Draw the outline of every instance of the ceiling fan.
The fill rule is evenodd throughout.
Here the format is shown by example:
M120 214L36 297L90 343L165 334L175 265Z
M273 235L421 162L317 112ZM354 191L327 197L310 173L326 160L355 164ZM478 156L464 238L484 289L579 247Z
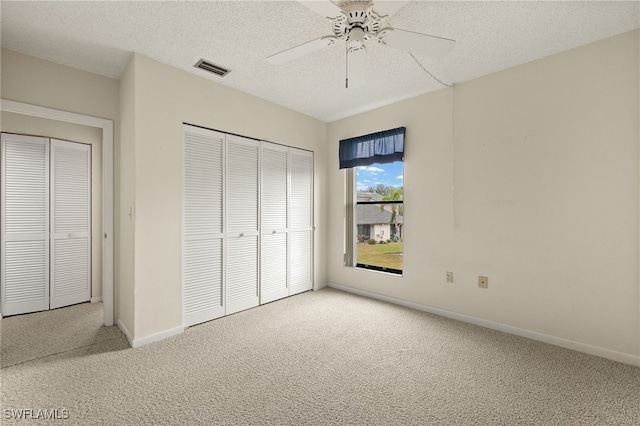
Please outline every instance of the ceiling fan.
M265 58L272 64L282 64L305 55L312 53L340 41L346 41L347 73L346 87L352 87L360 85L364 82L364 75L366 70L364 53L366 46L365 42L372 41L393 48L438 58L450 53L456 41L450 39L394 28L388 23L387 18L394 13L408 2L403 0L387 1L380 1L374 4L374 0L344 0L334 3L329 0L297 0L313 11L330 20L332 24L333 35L328 35L288 49Z

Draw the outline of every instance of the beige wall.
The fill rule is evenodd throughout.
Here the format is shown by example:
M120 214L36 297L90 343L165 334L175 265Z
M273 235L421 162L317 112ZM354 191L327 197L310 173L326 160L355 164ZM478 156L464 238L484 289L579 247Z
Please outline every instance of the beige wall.
M315 284L324 283L326 279L324 259L325 245L325 148L327 125L322 122L194 75L159 63L137 54L134 59L135 109L135 242L135 340L182 325L181 285L182 247L182 122L189 123L311 150L315 152L315 206L316 231L315 236Z
M129 334L129 339L133 338L135 323L134 307L135 303L134 273L135 269L135 174L135 123L136 117L135 110L136 88L134 83L136 59L134 56L126 68L120 80L120 140L119 149L114 153L115 163L119 165L114 171L116 178L115 184L118 189L118 206L114 212L114 218L119 224L119 251L113 254L118 263L118 292L114 294L114 300L118 300L118 309L116 313L116 318Z
M403 277L342 266L344 197L341 191L331 191L329 201L328 281L549 335L634 356L640 355L639 235L639 137L638 30L488 76L333 123L329 127L329 153L337 153L337 140L400 126L407 126L405 165L405 248ZM328 186L344 189L344 173L338 170L337 155L328 156ZM489 276L489 289L477 288L477 275ZM446 284L445 271L454 271L455 284Z
M5 49L1 49L1 63L0 96L5 99L113 120L115 132L114 145L118 150L118 111L119 81L18 53ZM10 127L20 133L38 134L83 142L96 141L94 129L84 126L78 126L49 120L28 118L14 114L3 113L2 130ZM114 266L117 272L118 230L117 217L115 223L114 248L116 255L116 261ZM96 163L96 151L102 151L94 144L93 155L93 170L101 169L101 162ZM101 208L97 209L94 203L94 225L97 217L101 217ZM96 238L95 228L93 244L101 247L101 238ZM117 273L114 282L114 291L118 292ZM94 268L94 283L101 281L96 278L96 269ZM113 305L117 313L117 299ZM96 191L96 178L92 189ZM116 207L118 190L116 186ZM116 177L118 164L116 159Z
M4 132L54 138L87 144L91 145L91 168L92 184L91 188L92 206L92 250L91 257L92 283L91 298L98 298L102 297L102 231L102 129L35 117L3 111L0 115L0 129Z
M1 49L1 90L2 98L42 106L113 120L118 119L118 106L119 84L118 80L83 71L8 50Z

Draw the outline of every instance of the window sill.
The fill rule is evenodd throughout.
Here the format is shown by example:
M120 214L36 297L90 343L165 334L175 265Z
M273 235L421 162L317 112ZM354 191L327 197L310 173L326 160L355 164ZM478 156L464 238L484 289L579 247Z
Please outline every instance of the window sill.
M382 267L370 265L367 265L358 263L355 267L359 269L363 269L369 271L379 272L396 276L398 276L402 277L403 275L403 270Z

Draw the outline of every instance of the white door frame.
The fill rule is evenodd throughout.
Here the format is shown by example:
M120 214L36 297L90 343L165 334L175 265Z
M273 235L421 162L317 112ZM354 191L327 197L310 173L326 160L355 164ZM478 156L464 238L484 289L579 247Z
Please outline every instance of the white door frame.
M72 123L101 129L103 137L102 144L102 295L104 310L104 326L112 326L114 322L113 295L113 141L114 133L112 120L23 103L4 99L0 99L0 110L8 112Z

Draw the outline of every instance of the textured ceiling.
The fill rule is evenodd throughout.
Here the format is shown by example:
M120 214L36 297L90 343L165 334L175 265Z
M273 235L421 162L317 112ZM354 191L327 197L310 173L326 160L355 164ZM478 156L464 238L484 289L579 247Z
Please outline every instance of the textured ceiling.
M422 66L445 83L459 83L640 27L640 2L612 2L554 1L510 2L411 1L388 19L393 27L457 40L456 46L450 54L438 60L415 54L422 67L407 53L372 43L367 44L367 85L345 90L345 45L338 43L283 65L273 65L264 60L267 56L331 33L331 22L295 1L123 2L119 1L59 2L4 1L0 2L2 47L118 79L134 52L328 122L421 94L441 89L442 85L424 71ZM233 71L221 78L192 67L201 57Z

